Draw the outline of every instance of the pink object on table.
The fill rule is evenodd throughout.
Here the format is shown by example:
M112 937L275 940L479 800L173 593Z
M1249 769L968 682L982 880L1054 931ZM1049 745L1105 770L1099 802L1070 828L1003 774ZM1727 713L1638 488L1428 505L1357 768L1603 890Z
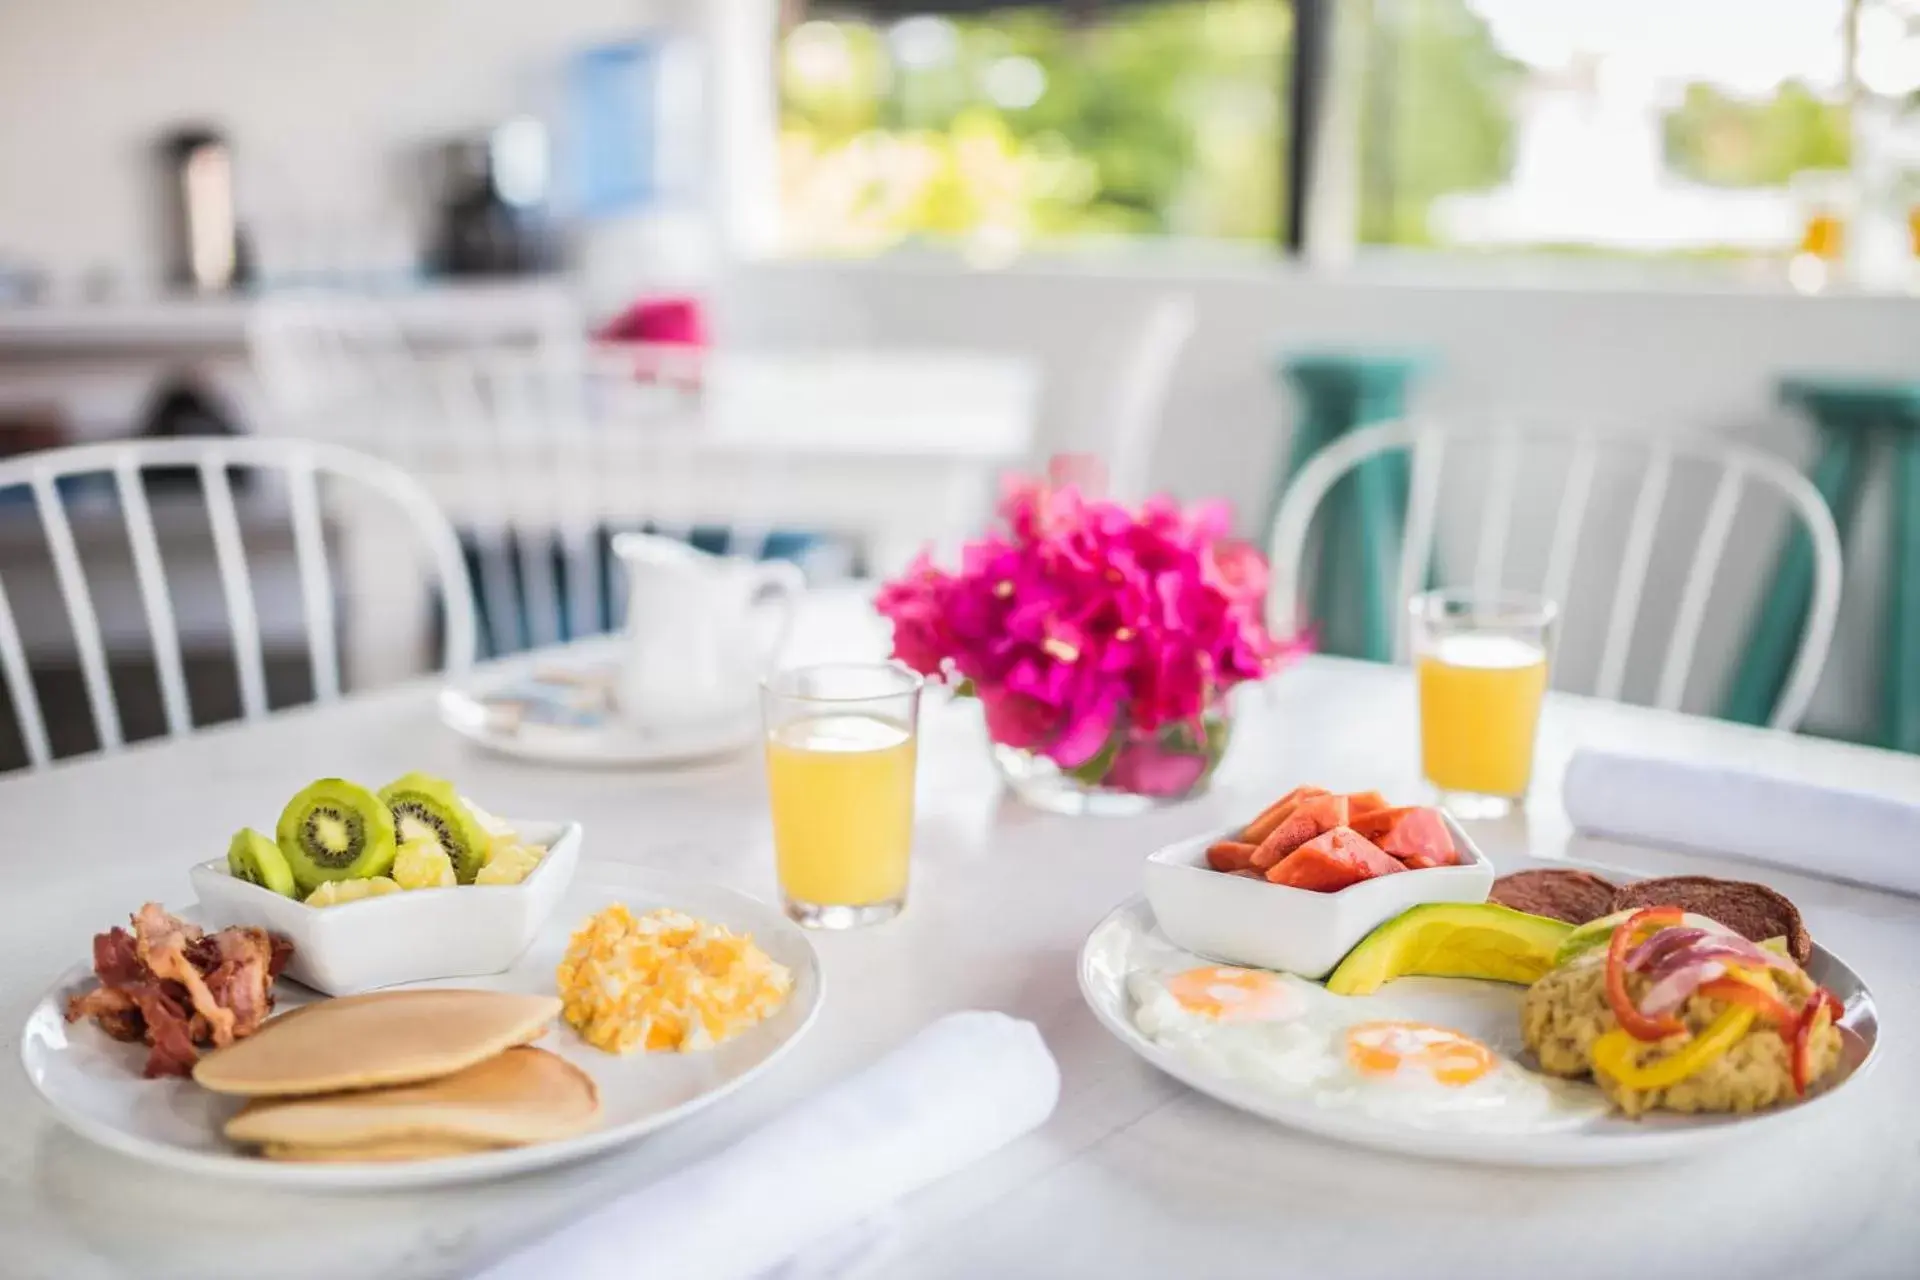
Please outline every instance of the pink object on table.
M596 340L611 343L701 347L709 345L703 308L699 300L693 297L643 298L634 303L595 333Z

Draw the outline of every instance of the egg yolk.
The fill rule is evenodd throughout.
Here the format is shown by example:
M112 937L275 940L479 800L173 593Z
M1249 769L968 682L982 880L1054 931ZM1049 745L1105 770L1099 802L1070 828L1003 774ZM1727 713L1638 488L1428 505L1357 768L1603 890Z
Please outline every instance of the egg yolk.
M1362 1075L1389 1076L1404 1069L1427 1075L1441 1085L1460 1087L1479 1079L1495 1068L1496 1056L1484 1045L1456 1031L1424 1023L1405 1021L1379 1021L1358 1024L1346 1030L1346 1054L1349 1065Z
M1210 966L1185 971L1168 980L1167 989L1177 1002L1190 1012L1223 1022L1275 1020L1292 1013L1292 996L1273 975L1261 971L1217 966Z

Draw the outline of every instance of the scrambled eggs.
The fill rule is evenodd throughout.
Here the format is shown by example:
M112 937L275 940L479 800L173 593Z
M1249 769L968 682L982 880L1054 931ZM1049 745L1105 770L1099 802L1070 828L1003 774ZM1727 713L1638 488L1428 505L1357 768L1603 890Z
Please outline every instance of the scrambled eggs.
M783 1005L792 988L792 975L745 936L667 907L635 917L624 904L614 904L592 917L573 935L556 975L565 1018L588 1042L605 1051L623 1053L634 1049L692 1051L709 1049L760 1022Z

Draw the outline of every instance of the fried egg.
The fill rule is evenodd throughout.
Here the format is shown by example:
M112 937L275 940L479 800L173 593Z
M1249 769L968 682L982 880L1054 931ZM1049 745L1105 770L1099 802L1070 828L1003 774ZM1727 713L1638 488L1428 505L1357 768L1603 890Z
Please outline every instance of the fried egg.
M1571 1126L1605 1113L1606 1103L1593 1091L1542 1077L1463 1029L1397 1015L1393 1004L1378 997L1340 997L1295 976L1217 965L1201 965L1185 969L1136 971L1127 978L1137 1028L1152 1041L1205 1070L1319 1108L1350 1111L1383 1121L1419 1127L1511 1132Z

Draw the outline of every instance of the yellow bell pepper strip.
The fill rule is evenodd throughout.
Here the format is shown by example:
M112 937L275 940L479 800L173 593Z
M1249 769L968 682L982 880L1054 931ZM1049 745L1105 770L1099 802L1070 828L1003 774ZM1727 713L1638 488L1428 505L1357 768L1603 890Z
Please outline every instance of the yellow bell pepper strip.
M1813 1029L1818 1012L1823 1008L1827 1010L1829 1022L1836 1025L1844 1013L1844 1006L1828 989L1822 987L1816 989L1803 1009L1798 1022L1793 1029L1791 1060L1792 1082L1796 1097L1804 1097L1812 1075L1811 1050Z
M1626 987L1626 958L1643 933L1650 933L1681 924L1685 913L1677 907L1653 907L1637 911L1616 929L1609 943L1605 966L1605 989L1608 1002L1621 1028L1638 1041L1655 1041L1684 1030L1684 1023L1672 1015L1653 1018L1642 1014L1633 1001Z
M1721 1057L1743 1038L1758 1016L1753 1009L1736 1005L1723 1012L1699 1035L1674 1052L1641 1065L1634 1060L1643 1043L1622 1028L1607 1032L1595 1040L1590 1052L1594 1068L1608 1075L1625 1087L1637 1090L1659 1090L1684 1081Z
M1735 968L1725 976L1703 984L1698 989L1698 993L1730 1004L1749 1008L1786 1036L1800 1018L1786 1003L1773 994L1770 986L1764 987Z

